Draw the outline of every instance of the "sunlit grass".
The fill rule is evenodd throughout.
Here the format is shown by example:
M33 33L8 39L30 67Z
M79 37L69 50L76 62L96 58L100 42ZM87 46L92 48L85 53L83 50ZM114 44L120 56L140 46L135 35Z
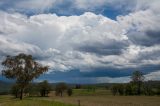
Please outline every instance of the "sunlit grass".
M23 100L15 99L10 96L0 96L0 106L73 106L75 105L67 104L51 100L48 100L44 98L37 98L39 97L35 98L24 98Z

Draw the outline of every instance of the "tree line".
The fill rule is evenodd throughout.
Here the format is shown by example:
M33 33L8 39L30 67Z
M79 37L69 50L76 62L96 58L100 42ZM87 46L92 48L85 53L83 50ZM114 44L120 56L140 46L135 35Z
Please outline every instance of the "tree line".
M57 96L61 96L61 98L64 94L65 93L69 96L71 96L73 92L72 93L72 88L70 88L67 84L62 82L57 84L55 87L55 89L50 83L49 84L47 80L44 80L44 81L37 83L30 83L24 90L24 91L23 95L26 96L31 96L29 97L37 96L46 97L50 96L48 95L51 91L55 91L55 95ZM20 96L20 89L18 85L16 84L14 84L11 88L11 94L15 96L15 98L21 97Z
M15 97L19 97L21 101L23 98L24 94L33 94L36 92L34 91L39 91L39 94L42 96L47 96L51 90L52 89L48 82L46 80L37 84L32 84L31 82L35 79L37 78L42 74L48 71L49 67L48 66L44 66L37 62L36 62L32 56L33 55L29 55L22 53L21 53L16 56L7 56L5 60L2 63L3 68L2 73L2 75L9 79L11 79L15 80L15 83L12 88L12 94L16 95L15 96ZM56 95L58 95L63 96L63 92L67 90L67 92L69 96L72 95L72 89L67 87L68 86L64 83L59 83L56 87Z
M123 84L113 84L111 88L110 89L113 95L149 95L147 96L154 95L160 95L160 89L159 85L158 87L153 87L152 84L151 86L149 81L144 81L145 77L144 77L142 72L140 71L137 71L133 72L133 73L131 77L131 81L129 83Z
M24 94L30 96L43 96L41 97L48 96L49 92L54 90L53 89L53 88L46 80L39 83L32 83L33 80L37 78L42 74L48 71L49 67L48 66L44 66L39 63L36 61L34 59L31 55L27 55L23 53L21 53L16 56L7 56L5 60L3 61L2 62L3 69L2 71L2 75L9 79L13 79L15 82L15 83L12 87L11 91L13 95L17 98L19 97L22 101ZM131 77L131 81L129 83L123 84L113 84L110 90L111 90L112 94L115 95L149 95L160 94L160 88L152 89L154 88L144 81L144 77L142 72L138 71L134 71ZM54 89L55 91L55 95L57 96L61 96L61 97L66 93L69 95L67 96L71 96L73 92L71 87L67 86L67 84L62 82L63 83L58 83ZM89 86L87 87L88 91L93 91L95 92L96 87L94 86ZM78 84L77 86L76 84L76 89L80 89L82 86Z

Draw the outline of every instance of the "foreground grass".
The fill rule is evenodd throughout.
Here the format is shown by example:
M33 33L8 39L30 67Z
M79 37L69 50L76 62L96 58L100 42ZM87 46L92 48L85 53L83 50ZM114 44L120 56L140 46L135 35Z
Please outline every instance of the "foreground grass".
M59 102L54 101L52 100L53 101L46 99L48 98L37 98L39 97L35 98L24 98L23 100L15 99L14 99L10 96L1 96L0 99L0 106L73 106L75 105L67 104L66 102L66 104Z

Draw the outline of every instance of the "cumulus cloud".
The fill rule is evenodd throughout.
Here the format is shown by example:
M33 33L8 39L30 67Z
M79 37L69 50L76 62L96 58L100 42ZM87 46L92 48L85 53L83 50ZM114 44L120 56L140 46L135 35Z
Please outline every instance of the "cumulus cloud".
M159 6L158 8L159 1L155 0L152 3L148 0L138 0L130 1L122 0L121 2L116 0L105 0L99 1L93 0L89 1L83 0L68 1L68 4L64 4L68 6L69 2L71 2L72 9L76 8L85 11L89 9L93 10L100 7L110 4L110 6L120 4L120 7L112 7L114 8L126 10L128 9L132 12L126 15L117 16L116 20L111 19L105 16L91 12L86 12L80 15L66 16L59 16L55 13L51 13L45 14L45 11L47 11L54 7L59 8L58 6L63 7L63 1L51 0L47 0L44 4L42 0L33 0L23 1L15 0L20 2L16 4L14 3L6 9L13 10L17 10L11 13L3 8L4 11L0 11L0 18L1 16L0 25L0 51L1 57L8 55L15 55L22 52L33 55L40 63L51 66L49 73L56 72L56 71L67 72L71 70L79 70L80 72L95 73L99 72L99 76L94 76L100 82L103 78L105 79L111 81L112 79L108 77L116 76L120 77L127 76L131 73L130 70L140 69L145 70L145 66L151 67L147 69L153 69L146 72L147 73L157 70L158 66L160 63L160 36L159 38L160 31ZM21 13L26 10L38 12L43 14L34 14L30 16ZM10 0L5 1L7 2L0 1L0 5L6 5ZM123 3L127 3L130 8L125 7ZM114 75L109 74L113 71ZM115 72L122 74L123 75L116 74ZM119 78L114 80L116 81L120 79ZM104 77L102 78L98 78L99 77ZM84 74L88 76L88 74ZM122 79L129 79L127 78Z
M92 68L103 66L105 66L96 61L101 59L96 55L113 55L112 51L116 55L121 54L122 50L128 45L126 35L124 35L124 32L118 24L117 22L107 18L100 15L96 15L92 13L86 13L80 16L60 17L54 14L47 14L49 15L44 14L40 15L32 16L29 19L25 16L18 14L9 14L1 12L5 15L4 22L5 22L1 32L6 33L9 38L15 39L15 38L19 41L29 43L37 46L44 50L48 50L48 48L52 48L49 50L55 50L60 52L52 56L52 51L42 54L45 56L50 58L41 62L51 66L53 70L62 70L60 71L69 70L74 68L78 68L81 70L92 70ZM110 30L114 28L116 30Z
M150 46L154 45L159 44L160 37L159 36L160 25L159 27L160 20L159 17L160 16L159 7L160 2L157 0L150 1L148 0L140 0L138 1L137 2L137 6L134 12L127 14L129 15L123 16L118 16L117 19L120 24L125 28L127 32L126 32L128 37L132 42L133 43L138 44L144 46ZM141 9L145 7L142 6L146 6L145 9Z
M150 60L150 65L151 64L157 64L160 62L158 61L159 55L153 54L159 52L159 45L154 46L150 47L145 47L138 45L133 44L132 40L130 40L130 36L126 35L128 29L123 27L124 23L121 23L121 20L115 21L101 15L97 15L89 12L79 16L58 16L55 14L44 14L32 16L28 18L24 15L18 14L9 14L1 11L1 16L5 16L2 21L4 24L1 28L1 32L6 36L13 39L17 39L17 41L28 43L39 48L43 50L43 56L39 56L39 52L38 55L42 63L50 65L54 70L60 70L62 71L77 68L81 70L91 70L97 67L102 67L106 68L108 67L121 68L136 67L147 64ZM143 57L147 55L148 59L146 61ZM41 60L45 58L47 60ZM140 62L142 64L136 64ZM28 52L32 54L32 52ZM151 61L155 61L153 63Z
M33 54L39 53L41 52L40 48L37 47L37 46L21 42L16 41L18 42L12 40L12 39L5 37L1 35L0 36L0 55L2 56L11 55L15 55L19 53L25 53L30 54L28 53L35 55Z
M145 75L145 80L160 80L160 76L159 78L160 74L160 71L158 70L159 71L148 73L150 74Z

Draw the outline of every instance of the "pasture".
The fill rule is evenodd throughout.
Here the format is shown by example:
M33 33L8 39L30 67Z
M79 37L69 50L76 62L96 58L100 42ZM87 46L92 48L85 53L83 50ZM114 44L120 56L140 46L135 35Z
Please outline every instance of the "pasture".
M61 98L59 97L53 97L55 101L59 101L60 102L73 104L77 105L78 100L80 100L81 104L81 106L160 106L160 97L158 96L113 96L109 90L102 89L98 89L95 91L88 91L84 89L77 89L79 90L74 90L74 95L70 97L65 96Z
M3 96L0 96L0 106L74 106L76 105L72 105L67 103L62 103L57 101L51 100L48 99L48 97L44 98L38 97L27 97L22 100L16 99L11 96L7 95Z
M64 97L55 96L54 91L51 92L49 96L50 97L25 97L22 101L18 99L15 99L11 96L0 96L0 106L78 106L78 101L80 101L80 105L83 106L160 106L160 97L158 96L112 96L109 90L102 89L98 89L94 91L87 91L87 89L74 89L73 91L73 95L70 97L66 95L62 96Z

